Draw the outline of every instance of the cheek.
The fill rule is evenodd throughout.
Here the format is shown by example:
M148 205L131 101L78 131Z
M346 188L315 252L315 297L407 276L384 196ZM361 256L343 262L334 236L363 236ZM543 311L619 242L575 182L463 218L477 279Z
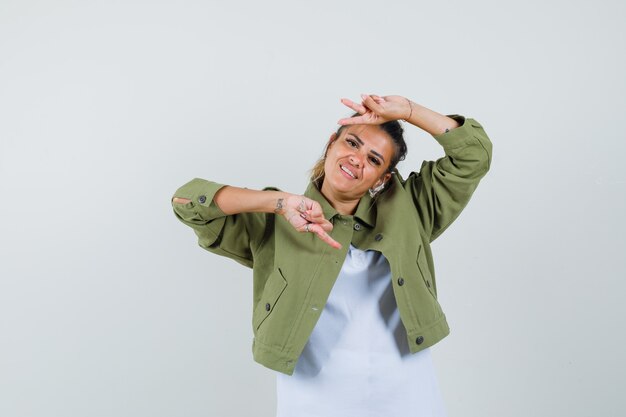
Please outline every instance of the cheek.
M335 159L333 154L330 152L328 152L324 160L324 166L326 167L332 164L332 161Z
M328 172L333 169L332 168L334 163L334 159L331 154L328 154L325 159L324 164L324 171L326 172Z
M368 160L368 162L367 169L369 174L373 177L379 178L378 177L382 176L385 170L386 169L381 166L371 164Z
M325 165L328 164L332 164L337 161L338 157L338 150L333 147L327 151L325 161Z

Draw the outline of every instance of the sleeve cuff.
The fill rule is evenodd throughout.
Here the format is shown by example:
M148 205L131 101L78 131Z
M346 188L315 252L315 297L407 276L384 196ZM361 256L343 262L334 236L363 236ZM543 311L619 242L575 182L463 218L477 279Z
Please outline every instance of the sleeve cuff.
M479 124L474 120L458 114L445 115L455 120L461 125L451 130L437 135L433 135L433 138L446 150L466 146L473 138L472 132L475 124Z
M199 216L201 220L208 221L227 216L214 201L214 197L218 190L226 185L198 178L195 178L182 186L176 191L172 197L186 198L192 201L185 204L181 204L172 202L174 209L181 215L183 219L197 219Z

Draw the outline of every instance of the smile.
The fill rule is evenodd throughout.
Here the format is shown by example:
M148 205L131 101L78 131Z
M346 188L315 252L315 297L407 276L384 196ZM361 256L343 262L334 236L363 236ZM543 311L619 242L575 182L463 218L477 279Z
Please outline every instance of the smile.
M356 179L356 175L354 173L344 166L340 164L340 167L342 171L346 173L351 177L354 179Z

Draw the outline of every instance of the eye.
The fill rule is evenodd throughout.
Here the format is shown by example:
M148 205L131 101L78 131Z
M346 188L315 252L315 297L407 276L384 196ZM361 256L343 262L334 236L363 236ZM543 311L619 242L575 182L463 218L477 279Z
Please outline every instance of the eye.
M352 139L348 138L346 138L346 142L352 147L358 147L358 146L357 142Z
M372 163L376 165L380 165L380 161L376 158L375 157L371 157L369 158Z

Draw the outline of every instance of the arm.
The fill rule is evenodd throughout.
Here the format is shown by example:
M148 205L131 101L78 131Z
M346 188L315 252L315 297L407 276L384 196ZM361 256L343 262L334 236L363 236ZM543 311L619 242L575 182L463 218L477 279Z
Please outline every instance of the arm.
M446 132L431 135L443 146L446 155L434 161L424 161L418 173L412 172L404 184L404 188L410 192L419 215L420 222L431 243L458 217L469 201L478 184L490 168L492 152L492 144L481 125L476 120L459 115L450 115L445 117L457 122L459 126Z
M407 103L409 106L409 116L404 120L407 122L424 130L433 136L448 132L449 131L460 126L459 122L453 118L443 115L418 104L406 99Z
M235 214L249 212L270 213L275 211L279 199L286 199L291 195L287 192L268 190L270 191L259 191L225 185L216 192L213 198L216 204L225 215ZM172 201L175 203L185 204L191 201L191 199L185 198L173 197Z
M253 266L253 252L256 242L260 242L265 232L266 220L263 214L258 213L228 216L216 203L215 196L225 185L199 178L195 178L176 190L171 202L174 214L179 221L193 229L198 239L198 245L207 251L231 258L249 267Z
M400 96L390 96L362 95L363 101L360 105L346 99L341 99L344 104L360 113L361 116L339 120L340 124L364 123L379 124L391 120L402 119L428 132L443 146L446 156L434 161L424 161L418 174L413 172L403 184L405 189L410 192L424 230L432 243L458 216L468 202L482 177L486 174L490 167L492 151L492 144L480 123L473 119L466 119L460 115L445 116Z
M388 96L366 95L362 94L363 103L359 104L347 99L341 99L342 103L352 109L361 114L361 116L340 119L338 123L343 125L356 124L380 124L394 120L403 120L416 126L426 131L432 135L444 133L459 126L459 123L453 119L438 113L420 105L402 96Z
M332 224L323 217L323 211L318 203L305 197L276 190L267 189L262 191L235 187L196 178L179 188L171 199L175 215L179 220L193 229L199 239L198 244L205 249L234 259L248 266L252 266L252 251L254 246L262 241L266 233L272 233L266 229L266 213L273 213L281 215L299 232L314 232L323 240L335 248L338 244L326 232L332 230Z

